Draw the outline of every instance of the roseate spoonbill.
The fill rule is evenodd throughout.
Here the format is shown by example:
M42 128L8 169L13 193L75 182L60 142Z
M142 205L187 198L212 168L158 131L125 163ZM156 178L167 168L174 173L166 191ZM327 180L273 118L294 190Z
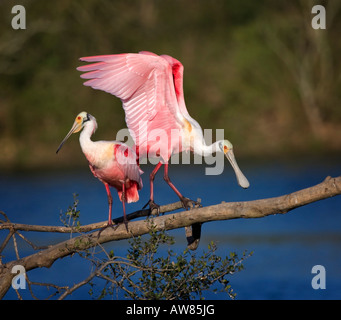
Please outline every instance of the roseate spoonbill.
M113 200L109 186L116 188L123 207L124 222L128 231L126 214L125 209L125 202L135 202L139 200L138 190L142 188L142 181L140 175L142 172L138 166L135 152L124 143L116 141L99 141L93 142L90 138L97 128L97 123L95 118L87 112L80 112L77 116L71 129L61 143L56 152L57 154L67 139L74 133L81 131L79 141L82 150L89 163L89 166L94 176L98 178L105 186L108 198L109 210L108 225L112 226L112 206Z
M190 203L196 203L183 196L175 187L170 180L168 174L168 161L172 154L190 150L195 153L206 156L216 152L223 152L233 167L239 185L244 188L249 188L249 182L239 168L234 156L232 144L227 140L221 140L210 145L206 145L201 127L189 114L186 108L183 90L183 65L173 57L166 55L159 56L150 52L142 51L137 54L131 53L126 54L104 55L80 58L79 60L92 63L76 68L84 73L80 77L87 80L84 85L105 91L121 99L125 113L126 122L130 133L134 140L136 147L136 152L139 158L152 154L160 155L160 160L150 175L150 198L149 207L159 207L154 203L153 186L154 176L159 169L164 163L164 179L179 197L183 204L184 208L188 209ZM156 138L161 133L165 133L167 139L161 143L167 146L155 152ZM178 130L180 141L171 137L173 130Z

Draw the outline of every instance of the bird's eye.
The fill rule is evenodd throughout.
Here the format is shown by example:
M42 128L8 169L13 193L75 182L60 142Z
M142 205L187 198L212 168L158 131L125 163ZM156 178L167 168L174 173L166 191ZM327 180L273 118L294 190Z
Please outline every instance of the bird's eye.
M229 149L228 147L224 145L224 153L227 153Z

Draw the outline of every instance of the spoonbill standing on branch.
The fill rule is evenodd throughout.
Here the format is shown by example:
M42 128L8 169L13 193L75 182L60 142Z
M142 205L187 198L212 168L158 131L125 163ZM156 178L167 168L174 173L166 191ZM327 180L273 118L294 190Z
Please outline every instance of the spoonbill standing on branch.
M216 152L223 152L233 167L239 185L244 188L249 188L249 182L239 168L234 156L232 144L227 140L221 140L210 145L206 145L201 127L189 114L186 108L183 91L183 65L173 57L166 55L159 56L150 52L143 51L137 54L132 53L124 54L94 56L82 58L79 60L92 63L76 68L85 73L80 76L87 80L84 85L105 91L121 99L125 113L126 122L130 133L135 141L137 158L157 156L161 159L150 175L150 199L149 204L150 208L158 207L154 202L153 183L155 175L164 163L164 179L175 192L183 203L184 208L188 209L190 204L195 202L183 196L171 182L168 175L168 162L172 154L178 153L189 150L202 156L206 156ZM174 130L178 132L179 139L174 139Z
M112 205L113 201L109 186L116 188L120 199L122 201L123 209L124 222L128 231L126 214L125 209L125 202L135 202L139 200L138 190L142 188L142 181L140 175L143 172L139 169L135 152L124 143L116 141L99 141L93 142L90 138L97 128L97 123L95 118L87 112L80 112L77 116L71 129L61 143L56 152L57 154L65 142L72 134L83 130L80 134L80 144L83 152L89 163L89 166L94 176L104 183L108 198L109 207L108 226L112 225Z

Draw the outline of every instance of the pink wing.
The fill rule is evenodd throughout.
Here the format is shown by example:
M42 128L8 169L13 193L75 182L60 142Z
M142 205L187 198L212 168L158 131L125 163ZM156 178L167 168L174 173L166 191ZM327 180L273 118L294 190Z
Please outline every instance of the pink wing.
M171 65L172 69L174 85L176 95L179 107L182 114L186 116L189 116L185 103L184 99L183 84L183 78L184 68L181 62L174 58L168 55L161 55L161 57L165 59Z
M138 189L142 189L143 186L141 177L140 176L143 172L138 166L135 152L127 145L124 143L118 142L114 142L114 155L118 165L124 174L125 178L127 178L132 181L135 181L138 185Z
M121 99L125 113L127 126L138 148L140 157L146 155L150 147L150 141L155 141L155 138L158 134L156 129L164 129L170 140L170 135L171 129L180 129L183 121L183 117L178 103L177 94L174 89L173 74L173 68L167 59L148 52L142 52L139 54L124 54L97 56L81 58L82 61L91 62L98 62L80 67L76 69L85 73L81 77L88 80L83 84L92 88L102 90L112 94ZM171 146L169 146L170 153Z

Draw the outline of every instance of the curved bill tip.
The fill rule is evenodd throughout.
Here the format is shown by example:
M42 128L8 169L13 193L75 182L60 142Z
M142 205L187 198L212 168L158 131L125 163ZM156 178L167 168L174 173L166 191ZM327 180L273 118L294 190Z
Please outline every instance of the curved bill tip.
M226 154L225 154L230 163L234 170L239 186L245 189L249 187L250 185L249 181L248 180L244 175L240 169L237 163L233 152L231 148Z
M239 177L237 176L238 183L241 187L245 189L249 187L250 185L250 184L247 178L243 175Z

